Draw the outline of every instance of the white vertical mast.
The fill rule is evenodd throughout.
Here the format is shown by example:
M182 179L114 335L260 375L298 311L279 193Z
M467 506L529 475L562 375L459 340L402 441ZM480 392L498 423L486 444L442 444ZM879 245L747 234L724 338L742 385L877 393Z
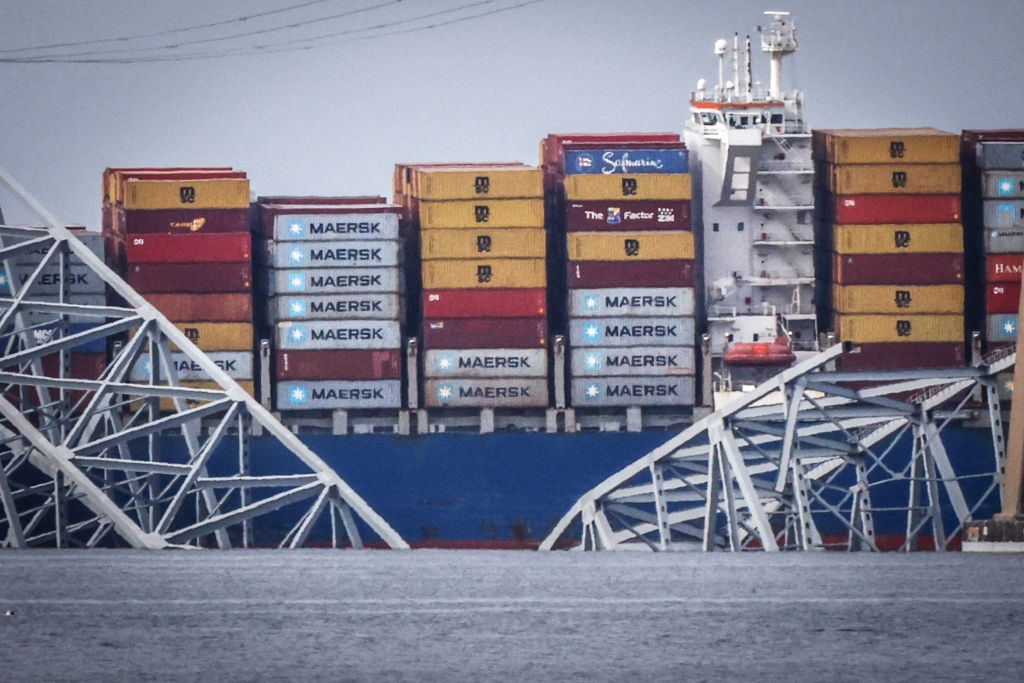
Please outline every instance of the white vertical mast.
M771 16L772 20L767 29L762 34L762 50L770 56L770 76L769 97L776 99L781 98L781 79L782 57L798 50L794 23L789 19L790 13L785 11L766 11L765 14Z

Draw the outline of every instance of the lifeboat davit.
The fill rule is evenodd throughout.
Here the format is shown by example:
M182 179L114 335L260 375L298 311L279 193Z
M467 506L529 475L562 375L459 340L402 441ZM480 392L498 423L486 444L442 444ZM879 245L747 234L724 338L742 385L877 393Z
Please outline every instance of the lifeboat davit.
M780 335L771 342L733 342L724 353L723 360L726 365L737 367L764 367L769 366L788 367L795 362L796 357L791 348L787 337Z

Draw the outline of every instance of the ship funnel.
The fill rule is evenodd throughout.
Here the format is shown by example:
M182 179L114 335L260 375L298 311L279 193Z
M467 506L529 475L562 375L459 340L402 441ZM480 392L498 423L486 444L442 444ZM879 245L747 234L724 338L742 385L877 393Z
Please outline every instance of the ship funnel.
M772 18L766 29L762 30L762 50L770 56L770 73L769 96L776 99L781 98L781 67L782 57L795 52L798 48L795 32L795 26L789 12L772 10L763 12Z

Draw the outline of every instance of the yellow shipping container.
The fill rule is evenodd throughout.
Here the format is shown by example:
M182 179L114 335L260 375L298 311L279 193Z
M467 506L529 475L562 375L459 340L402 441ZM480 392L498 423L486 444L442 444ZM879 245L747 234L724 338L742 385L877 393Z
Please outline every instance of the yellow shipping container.
M220 389L219 385L215 382L211 381L185 381L178 383L183 387L187 387L201 389ZM254 381L246 380L236 382L248 394L255 397L255 386ZM168 398L160 398L160 410L164 412L175 412L175 410L172 399ZM198 404L207 402L186 400L185 408L192 407Z
M886 342L962 342L964 338L964 317L960 315L937 315L835 315L835 327L839 340L857 343Z
M204 209L227 208L248 208L250 199L249 179L224 179L198 180L128 180L125 184L124 208L129 209Z
M567 198L571 200L649 200L691 200L691 176L687 174L657 174L611 175L584 174L566 176L564 181Z
M432 260L422 262L422 281L424 289L476 289L499 288L546 288L546 259L498 259Z
M195 344L204 351L252 351L254 344L254 332L252 323L236 323L174 322L175 326L180 330ZM172 344L171 349L178 350L177 346Z
M627 261L694 259L694 240L693 233L688 231L650 231L628 232L605 232L576 232L568 233L568 255L570 260Z
M812 148L815 159L840 164L865 164L894 163L910 164L959 163L959 135L932 128L881 128L877 129L820 129L813 132Z
M422 199L435 200L525 198L543 198L543 173L540 169L524 166L522 167L420 168L414 169L413 190L414 195Z
M544 228L544 203L542 199L500 199L494 200L420 201L419 206L419 219L421 229L439 228L447 229L476 228L483 225L507 228Z
M546 254L546 233L545 229L525 228L490 228L483 227L470 229L431 229L420 231L421 259L468 259L491 258L544 258Z
M885 254L908 253L960 253L964 250L963 231L961 224L890 224L885 225L833 225L834 251L841 254Z
M816 172L820 178L824 176L825 185L830 192L839 195L866 194L958 194L961 189L961 168L959 164L921 164L917 165L897 164L841 165L819 163Z
M835 311L848 314L883 313L892 314L914 314L929 313L962 314L964 310L964 287L960 285L911 286L893 285L838 286L833 287L833 307Z

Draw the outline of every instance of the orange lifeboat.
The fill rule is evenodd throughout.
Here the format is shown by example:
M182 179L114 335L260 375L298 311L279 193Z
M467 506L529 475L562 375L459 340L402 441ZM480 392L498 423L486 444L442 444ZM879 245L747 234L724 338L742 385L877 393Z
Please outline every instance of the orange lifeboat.
M788 340L784 335L778 335L773 342L734 342L725 351L723 360L726 365L737 367L759 367L772 366L787 367L793 364L796 358L790 347Z

